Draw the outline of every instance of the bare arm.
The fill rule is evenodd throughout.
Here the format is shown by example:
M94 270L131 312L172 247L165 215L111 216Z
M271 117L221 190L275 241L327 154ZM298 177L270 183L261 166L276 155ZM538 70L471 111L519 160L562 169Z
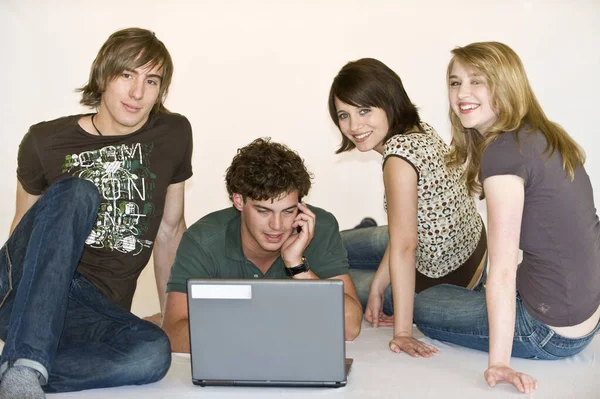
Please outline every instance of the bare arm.
M415 254L418 242L417 237L417 174L410 164L400 158L390 157L386 162L384 172L384 180L387 202L388 225L390 238L389 243L389 266L394 302L394 335L401 334L412 335L412 325L416 271Z
M416 250L418 245L417 228L417 206L418 198L417 189L418 177L416 172L410 164L401 158L389 157L386 162L383 173L387 204L389 236L389 269L392 287L394 311L394 336L389 345L390 349L395 352L405 352L414 357L421 356L430 358L438 349L413 338L412 333L416 271Z
M190 353L189 324L189 320L187 304L187 294L178 292L169 292L167 295L164 316L162 324L162 328L168 336L171 343L171 352Z
M344 287L345 329L345 341L353 341L360 333L363 314L361 305L354 284L349 274L332 277L333 280L342 280Z
M486 286L486 299L489 323L489 363L485 375L487 381L490 386L494 386L497 382L504 381L511 383L522 392L530 392L537 387L537 381L527 375L515 372L509 367L513 341L516 312L516 274L517 270L520 234L524 201L524 182L522 178L514 175L499 175L488 178L484 181L484 188L486 195L488 226L489 273Z
M415 288L416 267L415 253L417 249L417 174L410 164L400 158L390 157L386 162L383 174L383 179L387 201L388 227L390 236L389 245L389 262L390 276L392 283L392 292L394 299L394 335L401 334L412 336L412 325Z
M17 180L16 200L15 215L12 223L10 229L9 234L10 236L22 218L25 214L37 200L40 196L27 193L24 189L21 183Z
M186 229L186 225L184 215L184 200L185 182L173 184L168 187L166 197L163 215L156 239L153 251L155 276L161 311L164 313L165 306L166 286L170 273L171 268L175 259L176 252L182 236Z
M372 281L365 311L365 320L373 325L371 326L375 328L379 326L393 326L393 316L389 316L383 313L384 298L385 292L391 284L391 280L389 266L389 259L390 245L389 241L386 250Z

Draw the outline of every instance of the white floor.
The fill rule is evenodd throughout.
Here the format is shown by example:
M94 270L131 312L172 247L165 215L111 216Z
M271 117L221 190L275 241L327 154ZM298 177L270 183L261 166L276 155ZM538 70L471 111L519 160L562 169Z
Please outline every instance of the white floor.
M530 397L519 393L513 387L505 385L489 388L482 377L487 363L487 354L430 340L415 329L415 335L436 345L442 352L430 359L415 359L403 354L394 354L386 347L392 333L392 328L373 329L363 322L363 329L356 341L347 343L347 356L354 359L347 386L339 389L245 388L241 387L221 388L202 388L191 384L189 355L174 354L171 369L163 380L155 384L47 395L51 399L72 398L128 398L156 399L161 398L272 398L284 395L290 398L322 397L365 398L514 398ZM540 398L557 398L600 399L600 335L597 335L588 348L572 358L561 361L536 361L513 359L512 366L519 371L527 373L538 379L540 387L531 397ZM138 282L138 287L133 305L133 313L143 317L159 311L153 272L150 264L144 271Z
M488 387L482 376L487 363L487 354L430 340L416 330L416 335L430 341L442 351L431 359L415 359L403 354L392 353L387 347L392 330L388 328L373 329L364 323L363 330L356 341L347 343L347 356L354 359L347 386L339 389L254 388L234 387L204 388L191 384L189 355L174 354L171 369L162 381L147 386L104 389L73 393L47 395L51 399L68 398L142 398L146 399L163 398L272 398L284 395L290 398L325 397L362 398L515 398L529 397L517 392L512 386L502 385L492 388ZM540 361L513 359L512 367L533 376L539 380L539 388L531 398L573 398L582 399L600 398L600 336L597 335L590 345L581 353L569 359L561 361Z

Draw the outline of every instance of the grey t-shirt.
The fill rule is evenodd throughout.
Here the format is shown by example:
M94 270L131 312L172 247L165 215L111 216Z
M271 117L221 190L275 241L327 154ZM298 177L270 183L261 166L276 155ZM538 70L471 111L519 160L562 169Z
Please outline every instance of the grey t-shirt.
M525 180L524 205L519 248L523 251L523 260L517 272L517 288L528 312L541 322L558 327L577 325L591 317L600 304L600 225L594 204L593 193L589 178L583 166L579 166L575 171L575 177L572 182L562 166L562 155L557 152L548 160L550 152L543 154L547 143L545 137L539 130L529 133L523 128L517 134L510 132L504 133L488 146L482 155L481 182L493 175L517 175Z

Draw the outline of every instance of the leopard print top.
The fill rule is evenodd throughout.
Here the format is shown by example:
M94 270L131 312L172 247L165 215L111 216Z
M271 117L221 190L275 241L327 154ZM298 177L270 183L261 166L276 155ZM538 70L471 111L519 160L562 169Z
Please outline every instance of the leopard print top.
M424 132L411 132L393 136L384 144L383 165L389 156L400 157L413 166L417 173L418 209L417 215L418 229L418 246L416 252L416 267L419 272L431 278L440 278L459 268L471 255L477 247L483 226L482 220L476 209L474 198L469 195L466 185L461 177L463 171L461 167L447 167L444 161L445 154L449 151L449 147L431 126L425 123L421 123ZM384 198L385 208L387 212L387 199Z

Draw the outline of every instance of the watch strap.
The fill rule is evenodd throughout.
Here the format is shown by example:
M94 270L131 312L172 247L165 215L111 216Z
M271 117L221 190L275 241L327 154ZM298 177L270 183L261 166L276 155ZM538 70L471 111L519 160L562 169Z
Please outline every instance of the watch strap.
M289 267L285 267L285 271L288 276L291 277L298 274L309 271L310 269L305 257L302 257L302 262L300 265L288 268Z

